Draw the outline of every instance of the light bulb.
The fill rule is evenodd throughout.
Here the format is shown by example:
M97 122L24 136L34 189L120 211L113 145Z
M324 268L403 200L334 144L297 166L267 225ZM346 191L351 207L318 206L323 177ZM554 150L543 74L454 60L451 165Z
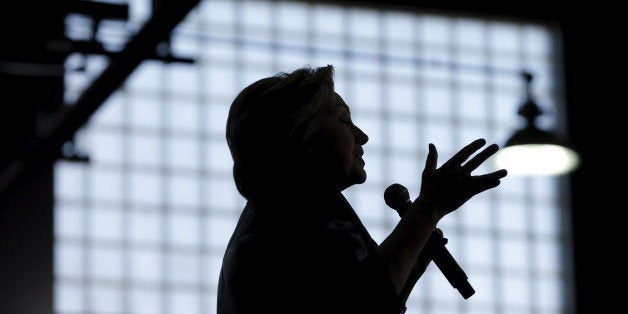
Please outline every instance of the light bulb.
M519 145L508 146L500 150L495 157L495 166L499 169L506 169L509 175L561 175L569 172L579 165L579 158L576 152L564 146L549 144L525 144Z

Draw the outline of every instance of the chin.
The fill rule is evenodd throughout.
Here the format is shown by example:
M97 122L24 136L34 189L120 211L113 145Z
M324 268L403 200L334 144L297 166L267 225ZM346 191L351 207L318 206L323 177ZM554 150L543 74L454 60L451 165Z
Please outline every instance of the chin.
M365 170L363 169L361 169L355 173L351 176L352 178L353 184L361 184L365 182L367 178L367 175Z
M351 173L344 178L347 180L342 180L346 183L342 185L341 191L347 188L356 184L361 184L365 182L367 177L366 172L363 170L360 171Z

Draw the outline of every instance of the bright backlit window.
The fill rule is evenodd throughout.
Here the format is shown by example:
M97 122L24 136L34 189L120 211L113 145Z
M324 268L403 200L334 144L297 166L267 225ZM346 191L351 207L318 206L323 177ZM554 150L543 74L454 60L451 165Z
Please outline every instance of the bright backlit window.
M244 203L235 188L231 172L232 163L224 136L227 111L232 100L243 87L261 78L305 66L335 65L337 89L352 109L355 122L371 137L365 153L367 183L348 189L345 194L378 243L391 231L398 217L383 201L383 190L393 182L404 184L416 198L429 142L436 144L442 161L472 140L481 137L501 144L520 125L515 112L523 96L518 71L525 69L535 74L535 94L547 112L541 126L553 126L562 119L563 95L555 30L551 25L399 11L366 9L288 1L229 1L207 0L202 2L174 32L172 43L175 54L197 58L195 65L146 61L107 102L77 137L78 145L92 157L89 164L59 162L56 167L55 264L56 313L215 313L218 275L222 256ZM466 272L477 293L465 302L433 264L417 285L408 302L408 313L573 313L570 288L572 281L570 263L564 252L570 238L564 214L568 211L558 179L507 177L499 188L476 198L440 222L450 250ZM67 62L66 98L70 103L107 63L105 58L72 55ZM132 1L132 24L105 24L97 36L115 47L129 28L138 27L147 17L146 1ZM78 17L68 19L68 35L80 38L89 25Z

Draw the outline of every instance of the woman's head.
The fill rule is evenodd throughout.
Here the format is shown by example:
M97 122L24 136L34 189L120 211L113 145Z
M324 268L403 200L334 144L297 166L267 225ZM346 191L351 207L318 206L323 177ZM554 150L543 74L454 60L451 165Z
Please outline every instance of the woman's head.
M243 89L232 103L227 122L227 140L234 162L234 176L237 188L247 199L254 198L257 193L261 193L271 185L275 185L283 180L318 178L332 180L332 168L339 171L333 162L339 163L340 159L333 160L331 151L342 143L333 144L339 126L332 123L332 114L347 121L349 114L338 111L346 106L341 98L334 92L333 79L333 66L329 66L313 69L307 67L288 73L281 73L258 81ZM354 126L353 134L359 133L357 141L366 142L366 136ZM361 155L361 147L355 149L357 155Z

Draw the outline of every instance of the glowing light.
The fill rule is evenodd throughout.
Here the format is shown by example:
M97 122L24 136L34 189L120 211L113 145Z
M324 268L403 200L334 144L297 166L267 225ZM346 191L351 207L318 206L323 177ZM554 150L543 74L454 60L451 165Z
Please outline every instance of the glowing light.
M527 144L521 145L507 146L498 152L495 157L495 164L498 169L506 169L509 175L559 175L567 173L576 168L579 163L579 158L577 153L566 147L558 145L546 144Z

